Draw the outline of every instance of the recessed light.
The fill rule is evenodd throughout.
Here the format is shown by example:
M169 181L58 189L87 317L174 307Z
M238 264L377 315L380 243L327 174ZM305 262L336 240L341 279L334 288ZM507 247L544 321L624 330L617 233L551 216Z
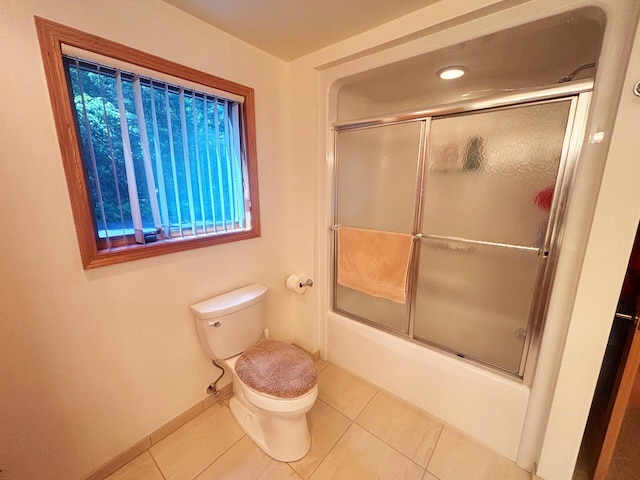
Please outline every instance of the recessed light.
M458 66L452 66L444 68L438 71L437 74L441 79L448 80L459 78L463 76L468 70L466 67Z

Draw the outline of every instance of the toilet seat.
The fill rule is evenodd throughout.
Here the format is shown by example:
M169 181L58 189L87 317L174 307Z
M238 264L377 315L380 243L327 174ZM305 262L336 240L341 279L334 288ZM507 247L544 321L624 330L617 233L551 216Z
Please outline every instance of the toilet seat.
M288 343L276 340L262 340L246 349L239 357L234 368L237 375L243 382L255 391L277 398L286 399L301 397L312 389L317 384L317 370L314 363L308 355L301 349Z
M309 407L314 403L318 393L318 387L316 383L311 390L300 396L292 398L282 398L258 391L252 388L244 382L237 374L235 368L236 363L240 355L221 361L234 371L234 381L240 385L243 391L243 394L251 404L264 410L276 413L292 413Z

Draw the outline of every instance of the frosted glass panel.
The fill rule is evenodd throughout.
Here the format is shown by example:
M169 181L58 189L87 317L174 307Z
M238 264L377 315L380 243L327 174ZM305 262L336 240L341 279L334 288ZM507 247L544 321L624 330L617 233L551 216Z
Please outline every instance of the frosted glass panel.
M422 121L338 133L337 170L337 223L343 226L402 233L413 233L416 202L416 193ZM385 299L374 297L346 287L336 286L334 304L336 309L398 332L407 333L409 322L408 314L409 304L401 304Z
M421 121L403 124L393 125L339 133L337 158L338 192L337 223L345 226L401 233L413 233Z
M426 158L420 239L410 277L409 302L399 304L335 285L334 308L355 317L519 376L533 309L538 278L545 271L540 249L544 241L573 103L577 98L521 105L337 133L337 199L335 223L345 226L413 234L417 206L418 167L422 140Z
M423 233L519 245L541 247L547 226L549 208L557 175L570 107L570 100L436 119L431 122L431 129L423 224Z
M345 312L388 329L404 333L408 333L408 304L401 304L385 299L371 296L356 290L337 285L335 307L337 310Z
M535 284L539 259L537 251L521 250L456 242L447 242L423 239L421 250L415 317L415 336L460 353L512 372L518 372Z

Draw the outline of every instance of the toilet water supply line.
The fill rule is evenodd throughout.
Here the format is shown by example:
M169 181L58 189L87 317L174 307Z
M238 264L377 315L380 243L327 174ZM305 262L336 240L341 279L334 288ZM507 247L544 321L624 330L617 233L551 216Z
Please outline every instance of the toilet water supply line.
M212 360L213 365L223 372L216 378L216 380L209 385L206 390L207 394L211 395L211 394L218 398L219 392L217 388L217 384L225 374L225 369L214 360ZM265 339L269 339L270 332L268 328L264 328L263 334Z
M216 379L216 380L209 385L206 390L207 395L208 394L212 394L217 397L219 395L219 391L217 389L217 384L220 379L224 376L225 372L225 370L221 365L217 364L215 360L212 360L213 365L220 369L222 372Z

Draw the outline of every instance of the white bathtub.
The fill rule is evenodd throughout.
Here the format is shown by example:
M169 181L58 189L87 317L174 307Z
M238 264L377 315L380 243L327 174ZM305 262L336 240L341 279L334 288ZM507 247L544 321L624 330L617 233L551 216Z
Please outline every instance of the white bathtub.
M405 340L329 311L327 315L325 354L328 361L349 371L440 419L510 459L516 462L530 390L519 382L476 366L447 354Z

